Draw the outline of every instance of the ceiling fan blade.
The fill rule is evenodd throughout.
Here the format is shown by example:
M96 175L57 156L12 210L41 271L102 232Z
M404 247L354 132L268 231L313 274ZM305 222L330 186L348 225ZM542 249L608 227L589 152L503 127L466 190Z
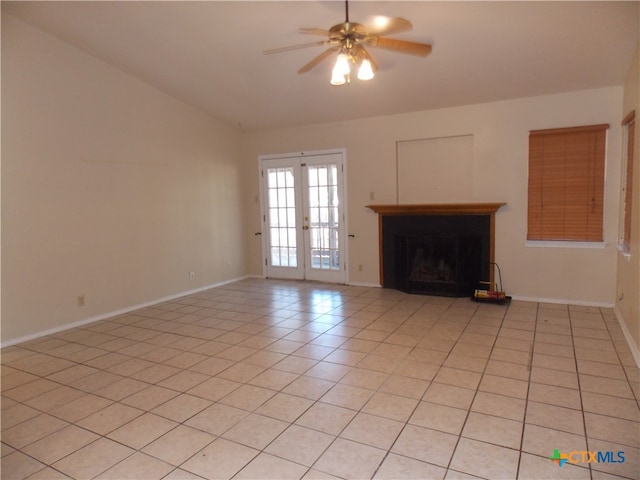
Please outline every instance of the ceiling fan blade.
M285 52L298 49L306 48L314 46L324 45L329 42L325 40L308 43L290 46L272 49L263 51L263 54L266 55L278 53Z
M389 35L411 31L412 29L412 25L410 21L400 17L391 18L385 17L377 17L372 25L367 25L367 33L375 35Z
M370 44L371 46L417 56L426 56L430 54L432 50L431 45L427 44L402 40L382 37L374 37Z
M300 27L299 32L305 34L318 35L328 37L329 33L328 30L317 28L301 28Z
M299 69L297 73L301 74L309 71L319 64L325 59L330 56L334 53L340 49L337 45L336 47L332 47L326 50Z

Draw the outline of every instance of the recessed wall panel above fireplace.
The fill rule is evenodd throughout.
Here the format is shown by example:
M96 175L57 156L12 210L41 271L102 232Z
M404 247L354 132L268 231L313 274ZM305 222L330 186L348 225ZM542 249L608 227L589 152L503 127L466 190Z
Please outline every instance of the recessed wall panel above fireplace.
M473 161L474 141L473 135L460 135L444 137L397 141L397 202L403 204L457 201L470 201L473 197L474 175L474 165Z

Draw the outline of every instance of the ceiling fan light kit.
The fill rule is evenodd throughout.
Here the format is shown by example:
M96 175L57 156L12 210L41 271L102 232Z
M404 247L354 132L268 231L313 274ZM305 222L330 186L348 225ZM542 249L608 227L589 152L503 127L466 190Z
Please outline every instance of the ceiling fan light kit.
M374 47L417 56L427 56L431 51L431 45L427 44L383 37L387 35L410 31L412 27L411 22L402 18L389 18L377 17L376 25L368 28L361 24L349 22L348 0L344 2L346 17L345 22L335 25L328 30L316 28L306 28L300 29L300 33L325 36L326 40L264 51L264 54L278 53L301 48L322 45L330 45L330 47L298 70L299 74L308 72L324 60L337 52L338 56L332 71L330 83L337 86L350 83L351 63L358 66L357 79L366 81L374 78L378 66L364 47Z
M362 62L358 71L358 79L363 80L369 80L374 78L374 73L372 68L371 63L368 59L364 59Z
M335 65L332 71L332 75L330 83L333 85L342 85L350 81L350 71L349 60L346 54L340 53L337 58Z
M370 61L366 58L359 59L358 57L353 55L351 51L347 51L346 53L340 53L337 58L336 63L332 71L332 75L330 83L335 86L343 85L346 83L350 83L350 78L351 70L350 63L359 64L357 79L365 81L374 78L374 72Z

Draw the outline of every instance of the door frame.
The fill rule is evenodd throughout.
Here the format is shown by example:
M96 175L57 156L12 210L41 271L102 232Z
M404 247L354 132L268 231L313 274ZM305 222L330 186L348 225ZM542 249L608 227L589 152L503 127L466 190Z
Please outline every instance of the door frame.
M301 151L279 154L264 154L258 156L258 175L260 212L261 234L261 252L262 274L263 278L267 278L268 267L266 263L268 258L269 244L267 227L266 222L266 203L264 187L264 182L262 176L263 161L267 160L284 159L291 159L336 154L342 155L342 165L343 169L342 174L342 189L344 198L340 198L344 218L343 247L341 250L344 256L344 284L349 284L349 270L348 266L349 252L348 232L347 183L347 161L346 148L336 148L334 149Z

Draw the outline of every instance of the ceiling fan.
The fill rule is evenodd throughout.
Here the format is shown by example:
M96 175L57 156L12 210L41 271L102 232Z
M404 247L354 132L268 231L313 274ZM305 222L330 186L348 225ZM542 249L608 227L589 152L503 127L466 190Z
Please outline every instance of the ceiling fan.
M378 67L365 47L373 47L418 56L428 56L433 48L428 44L408 41L385 37L389 35L410 31L412 27L411 21L398 17L392 18L380 17L376 25L368 26L349 21L349 1L345 0L345 21L333 26L328 30L317 28L301 28L300 33L327 37L319 41L263 51L264 54L271 54L315 46L329 45L329 48L299 69L297 73L301 74L309 71L318 65L324 60L338 52L337 60L332 72L331 85L342 85L350 82L350 64L358 65L358 79L363 80L368 80L374 77L374 73Z

